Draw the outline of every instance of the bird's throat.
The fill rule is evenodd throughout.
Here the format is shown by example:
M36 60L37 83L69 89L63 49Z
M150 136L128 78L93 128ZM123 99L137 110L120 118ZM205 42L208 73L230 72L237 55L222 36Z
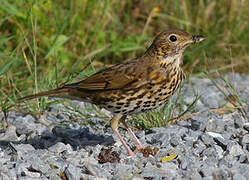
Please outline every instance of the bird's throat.
M175 55L171 55L163 56L160 61L161 67L174 66L177 68L181 67L182 63L182 54L173 54Z

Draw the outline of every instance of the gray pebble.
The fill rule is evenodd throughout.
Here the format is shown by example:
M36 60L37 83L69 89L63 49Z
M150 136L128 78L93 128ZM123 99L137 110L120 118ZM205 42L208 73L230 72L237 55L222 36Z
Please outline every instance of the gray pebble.
M244 123L244 124L243 128L248 131L249 131L249 123Z
M206 106L211 109L215 109L219 108L219 102L217 101L219 98L219 96L217 96L217 92L214 91L214 88L208 88L204 91L203 92L200 97L201 102Z
M215 137L213 138L214 140L217 144L218 145L224 150L226 150L228 142L228 140L227 140L222 137L223 138L219 137Z
M65 145L64 143L60 142L59 142L54 145L48 148L49 151L52 152L56 153L60 153L64 151L68 151L71 152L72 150L72 148L69 144Z
M229 152L229 154L233 157L235 157L240 155L244 155L244 153L240 145L238 144L236 144L232 143L231 145L229 144L228 148L227 148Z
M195 130L201 130L203 131L205 129L207 121L207 118L200 116L194 116L190 118L191 124L192 129Z
M11 125L10 124L6 130L6 132L0 134L0 141L18 141L19 139L19 138L16 133L16 127Z
M242 138L241 143L244 144L249 144L249 134L245 134Z
M219 179L220 180L227 180L230 175L229 174L228 170L224 168L221 168L217 170L213 173L213 176Z
M65 169L65 171L64 171L68 180L73 180L80 179L81 175L81 171L80 168L76 167L71 164L69 164Z
M233 176L233 180L246 180L246 178L242 175L237 173Z
M178 145L178 144L182 142L182 140L180 136L177 135L173 137L170 139L170 144L174 147Z
M244 118L240 115L237 113L233 115L234 120L235 128L242 128L245 122Z
M15 121L13 122L14 124L17 128L16 130L18 134L31 134L34 130L35 132L36 127L35 120L31 115L28 115L23 117L21 116L17 117Z
M201 139L204 144L208 146L212 146L210 145L214 144L214 140L213 140L212 136L209 135L205 133L206 134L202 134L201 137Z

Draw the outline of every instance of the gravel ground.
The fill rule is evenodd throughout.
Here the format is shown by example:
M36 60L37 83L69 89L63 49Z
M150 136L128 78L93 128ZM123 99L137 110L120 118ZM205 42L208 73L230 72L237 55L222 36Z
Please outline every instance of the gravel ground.
M155 156L144 157L139 151L134 157L127 157L124 149L121 144L113 134L111 128L104 126L106 122L103 118L90 116L90 118L73 121L70 113L60 112L65 108L62 104L50 106L38 120L31 115L13 111L9 112L8 119L9 126L6 131L0 130L0 179L115 179L190 179L194 180L201 179L209 180L214 179L223 179L244 180L249 179L249 123L246 119L249 115L249 75L229 74L224 77L234 86L245 107L245 117L237 110L231 111L217 108L226 107L232 107L223 94L213 84L209 79L190 78L190 83L184 84L181 90L183 94L182 99L186 107L193 102L197 92L200 96L194 111L202 113L196 113L185 120L166 127L157 127L142 131L136 131L136 134L143 144L152 148L159 148ZM228 89L227 85L216 79L214 80L231 98L234 92ZM119 128L126 142L134 147L128 132ZM81 102L74 101L75 106L87 107L88 105ZM177 157L170 160L162 160L175 153ZM87 119L92 125L81 126ZM1 112L0 119L4 116Z

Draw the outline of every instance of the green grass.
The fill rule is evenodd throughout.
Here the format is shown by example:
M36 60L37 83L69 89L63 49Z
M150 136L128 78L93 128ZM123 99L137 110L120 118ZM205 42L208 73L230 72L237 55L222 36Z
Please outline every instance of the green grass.
M61 84L89 76L104 66L121 62L126 59L142 54L150 44L156 34L163 30L171 28L183 29L191 33L201 34L209 37L204 43L187 50L184 57L184 70L189 73L200 73L206 69L210 71L231 65L235 71L249 73L249 38L248 34L249 0L236 0L222 1L188 0L184 1L178 0L152 1L146 0L142 1L132 0L123 1L109 0L87 0L77 1L27 0L5 0L0 2L0 95L1 99L0 106L3 110L10 105L19 106L15 101L18 97L60 86ZM30 111L36 112L49 106L47 98L26 103Z

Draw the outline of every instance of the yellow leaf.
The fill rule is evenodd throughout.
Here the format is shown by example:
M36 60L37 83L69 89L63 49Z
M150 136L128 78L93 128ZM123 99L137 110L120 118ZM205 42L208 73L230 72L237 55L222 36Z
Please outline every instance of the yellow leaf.
M164 162L170 161L177 158L179 156L177 154L173 153L168 156L162 158L161 161Z

